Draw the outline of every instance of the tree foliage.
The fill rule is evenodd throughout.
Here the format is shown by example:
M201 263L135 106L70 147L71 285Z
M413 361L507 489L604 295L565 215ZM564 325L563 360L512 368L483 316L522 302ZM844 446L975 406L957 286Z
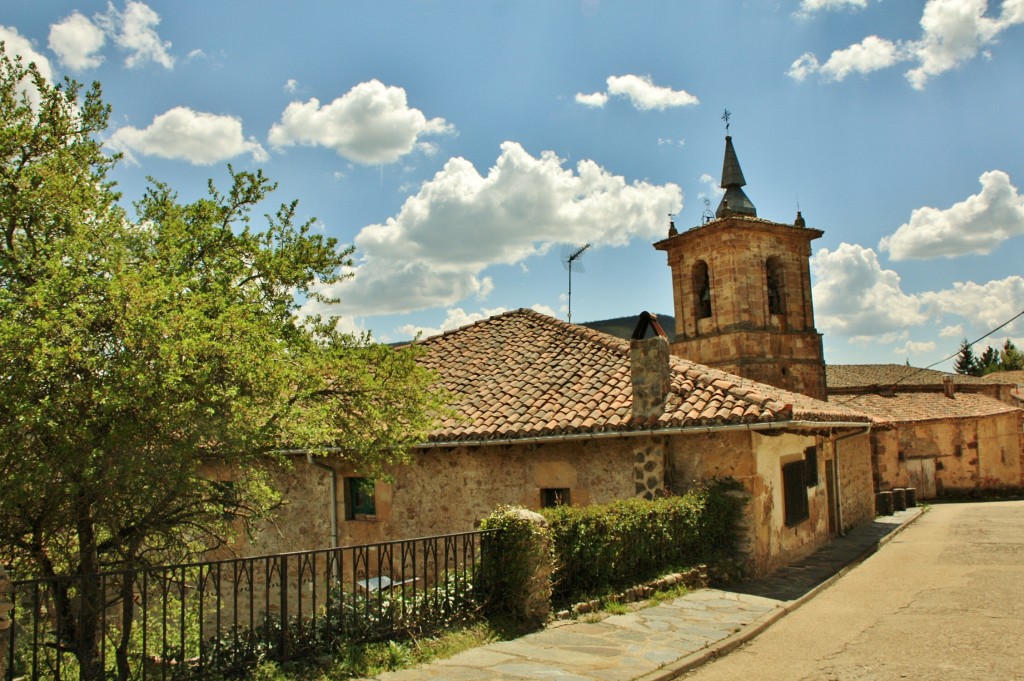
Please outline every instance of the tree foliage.
M1017 348L1011 339L1007 338L1001 349L996 349L991 346L987 346L980 356L976 357L964 338L954 368L957 373L981 376L997 372L1024 370L1024 353Z
M440 402L429 389L432 377L417 365L415 348L397 350L337 331L336 319L298 319L299 300L319 296L310 283L339 281L353 251L318 233L312 222L296 223L296 202L283 205L257 229L252 216L275 187L261 172L230 172L230 188L222 192L211 181L207 197L184 204L167 185L153 181L130 218L107 176L118 158L106 155L99 140L110 117L98 84L86 89L73 82L51 86L33 66L4 55L0 44L0 556L45 577L187 558L227 540L230 518L253 518L269 512L276 500L267 473L269 466L288 464L279 450L297 448L344 457L366 475L377 474L406 457L409 446L431 427ZM95 635L83 610L75 638L84 670Z
M961 343L954 365L954 371L959 374L966 375L980 375L980 367L979 362L973 351L971 344L964 338Z

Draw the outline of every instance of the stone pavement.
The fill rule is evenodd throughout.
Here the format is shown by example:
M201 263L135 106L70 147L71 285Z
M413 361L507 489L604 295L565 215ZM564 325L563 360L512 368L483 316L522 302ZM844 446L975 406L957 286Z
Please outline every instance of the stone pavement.
M763 578L736 585L727 590L701 589L667 603L595 621L578 620L554 623L544 630L512 640L482 646L430 664L372 677L380 681L522 681L526 679L552 679L560 681L663 681L671 679L750 640L775 621L808 600L858 564L923 512L921 508L911 508L858 527L806 558Z

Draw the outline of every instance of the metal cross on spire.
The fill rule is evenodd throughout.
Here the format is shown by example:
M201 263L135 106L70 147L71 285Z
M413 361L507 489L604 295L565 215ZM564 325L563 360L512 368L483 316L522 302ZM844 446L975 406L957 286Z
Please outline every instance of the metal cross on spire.
M721 118L725 122L726 126L726 134L729 135L729 121L732 114L726 108Z

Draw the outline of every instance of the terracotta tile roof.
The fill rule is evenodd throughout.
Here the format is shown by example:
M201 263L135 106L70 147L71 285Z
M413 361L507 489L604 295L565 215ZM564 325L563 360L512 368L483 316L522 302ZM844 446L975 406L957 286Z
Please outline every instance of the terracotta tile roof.
M498 440L572 434L591 434L669 428L795 421L836 422L868 422L868 418L861 413L745 379L677 358L671 357L671 389L664 414L646 421L633 420L629 342L607 334L571 324L522 308L418 342L426 352L420 363L438 372L440 384L452 394L455 415L428 436L431 442Z
M1024 370L1014 370L1016 371L995 372L982 377L978 379L987 383L1000 384L1024 385Z
M1019 411L1019 409L996 399L978 393L966 392L956 392L952 398L946 396L941 392L905 392L886 397L878 394L836 395L830 397L829 402L849 408L860 410L872 416L877 423L882 423L942 420L956 418L975 418Z
M986 383L982 378L919 368L898 364L862 364L858 365L826 365L826 383L829 391L840 390L846 388L871 387L941 385L944 377L951 377L956 384L971 384Z

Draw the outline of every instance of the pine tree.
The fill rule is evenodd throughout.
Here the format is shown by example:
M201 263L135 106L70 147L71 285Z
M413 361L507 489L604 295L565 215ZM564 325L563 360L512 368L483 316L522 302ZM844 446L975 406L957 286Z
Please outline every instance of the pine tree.
M970 343L964 338L961 343L954 367L955 372L964 375L980 375L980 366L978 361L974 354Z

